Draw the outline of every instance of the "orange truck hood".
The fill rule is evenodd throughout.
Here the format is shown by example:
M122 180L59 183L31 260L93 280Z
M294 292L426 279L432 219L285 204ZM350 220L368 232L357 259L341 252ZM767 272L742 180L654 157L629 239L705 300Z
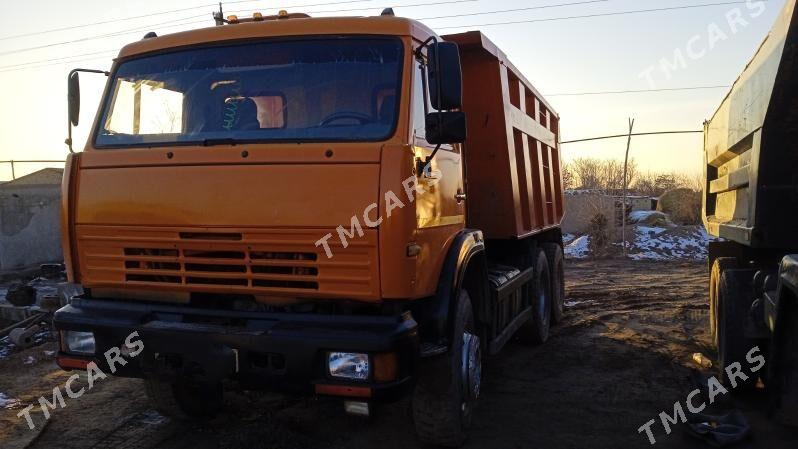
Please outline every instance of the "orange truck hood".
M254 150L244 158L242 148L176 148L169 150L95 150L81 154L77 169L72 169L70 220L73 262L77 279L94 292L135 299L189 301L192 293L209 293L253 295L260 303L282 303L305 297L344 298L376 302L380 296L376 229L365 229L363 237L354 239L347 248L337 248L331 260L316 242L341 225L348 226L353 216L363 211L368 205L377 202L380 170L378 150L373 145L369 152L357 154L344 149L329 157L330 150L316 149L319 158L300 154L286 156L286 149ZM294 152L305 153L315 150L293 146ZM330 239L330 245L340 245L337 239Z

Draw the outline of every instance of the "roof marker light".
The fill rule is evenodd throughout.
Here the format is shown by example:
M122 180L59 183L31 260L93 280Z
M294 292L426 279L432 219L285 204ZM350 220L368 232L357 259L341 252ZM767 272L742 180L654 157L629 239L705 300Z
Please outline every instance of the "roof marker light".
M258 12L255 12L253 15L253 20L256 21L261 21L263 20L263 16L262 13Z
M287 11L285 10L280 10L278 14L278 18L281 19L285 19L289 18L289 15Z
M233 24L238 23L239 21L238 17L235 15L231 15L227 17L227 19L228 23Z

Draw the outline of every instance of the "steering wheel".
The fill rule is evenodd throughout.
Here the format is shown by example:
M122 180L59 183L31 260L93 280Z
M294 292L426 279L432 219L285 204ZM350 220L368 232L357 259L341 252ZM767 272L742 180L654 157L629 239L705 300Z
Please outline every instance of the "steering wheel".
M340 111L330 115L326 117L320 122L319 126L323 127L328 126L337 121L341 120L350 119L357 120L362 125L370 123L374 121L372 117L366 114L361 113L352 111Z

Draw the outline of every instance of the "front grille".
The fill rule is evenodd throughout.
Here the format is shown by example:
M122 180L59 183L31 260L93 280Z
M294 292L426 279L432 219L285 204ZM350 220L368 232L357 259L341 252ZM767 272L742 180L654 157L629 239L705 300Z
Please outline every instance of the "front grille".
M296 265L292 262L315 262L318 256L312 253L231 251L205 251L192 249L130 248L124 248L125 266L129 271L125 275L126 282L167 283L171 284L262 287L318 290L318 282L309 278L318 277L318 268L313 266ZM213 234L203 234L204 240L214 240ZM258 265L262 261L273 261L276 265ZM227 234L220 234L220 240L230 240ZM198 234L190 233L190 239L195 239ZM186 239L186 233L180 233L181 239ZM273 275L280 278L259 277ZM290 277L297 277L296 281Z
M216 232L187 230L119 228L108 226L80 226L78 231L83 281L86 286L181 290L195 292L251 294L270 292L303 296L327 295L336 297L363 298L378 297L377 244L376 232L367 234L361 241L351 242L348 248L335 248L335 257L328 260L322 249L316 248L315 241L327 233L322 231L280 231Z

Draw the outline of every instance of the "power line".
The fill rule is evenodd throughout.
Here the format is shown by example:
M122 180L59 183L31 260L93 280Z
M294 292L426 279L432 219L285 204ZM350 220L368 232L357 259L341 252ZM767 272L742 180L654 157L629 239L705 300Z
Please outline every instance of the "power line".
M207 21L201 21L191 20L207 16L205 14L175 19L148 25L141 25L136 27L98 35L88 36L83 38L67 41L52 43L44 45L0 53L0 56L10 54L55 46L65 45L73 43L84 42L89 40L120 36L146 31L165 25L170 24L169 27L176 26L192 25L205 23ZM476 2L482 0L452 0L444 2L434 2L418 3L410 5L400 5L409 7L414 6L431 6L445 4ZM50 60L41 60L0 67L0 72L7 68L20 67L47 62ZM326 5L360 3L373 0L361 0L357 1L331 2L306 5L295 5L302 6ZM326 11L324 12L337 12L350 11L355 9L350 10Z
M78 62L76 61L67 61L70 59L83 56L88 56L106 53L116 53L120 50L118 49L112 49L75 55L54 59L48 59L32 61L10 65L0 66L0 73L17 70L45 67L58 64L50 64L51 62L64 61L60 63L71 62ZM118 32L109 33L96 37L113 37L143 32L144 31L152 30L154 26L142 26L142 27L118 31ZM174 23L163 28L172 28L172 27L189 25L201 23L207 23L204 19L203 21L198 21ZM164 22L164 24L169 24L175 20ZM186 20L191 18L176 19L179 20ZM80 59L83 61L88 59Z
M79 25L50 30L46 30L30 33L2 38L0 40L4 40L52 32L57 31L61 31L95 25L114 23L125 20L130 20L165 14L197 9L199 8L215 6L217 4L207 4L190 8L185 8L148 14L144 15ZM50 47L82 42L94 39L119 35L120 31L115 33L84 37L82 38L57 42L0 52L1 56L31 51ZM346 1L341 1L276 7L281 9L288 8L299 8L316 6L349 4L370 2L374 0L350 0ZM152 27L180 20L187 20L185 19L177 19L147 26ZM243 3L255 1L256 0L242 0L244 1L226 2L227 3ZM201 16L192 16L192 18L203 17Z
M605 95L618 94L632 94L636 93L659 92L678 91L699 90L712 89L729 88L729 85L718 85L716 86L703 86L687 87L673 88L651 89L631 90L609 91L580 92L572 93L561 93L546 95L544 97L571 96Z
M214 3L203 5L166 11L157 12L136 16L111 19L103 21L70 26L59 28L44 30L9 36L4 37L0 37L0 41L45 34L89 27L132 20L185 11L208 7L216 6L217 5Z
M690 134L703 133L703 130L688 130L686 131L667 131L653 132L625 134L613 135L609 136L595 137L573 140L560 142L560 144L567 144L591 141L611 139L618 138L625 138L631 136L667 135L678 134Z
M180 19L175 19L151 25L143 25L135 28L97 35L89 36L77 39L50 43L19 49L6 51L0 53L1 56L26 52L41 49L70 44L88 41L101 38L117 36L141 31L143 29L149 29L153 27L185 20L194 19L205 16L204 14L200 16L185 17Z
M639 10L622 11L606 13L602 13L539 19L535 19L512 21L463 25L442 27L435 27L439 30L461 28L481 27L532 23L558 21L577 19L606 17L655 12L659 12L700 8L706 7L739 4L745 4L747 1L735 1L731 2L723 2L706 4L677 6L673 7L659 8Z
M449 4L478 2L483 0L452 0L454 1L431 2L397 5L392 5L392 8L407 8L425 6L433 6ZM306 13L311 14L338 13L343 12L363 11L381 8L377 6L369 6L365 7L333 10L309 11ZM243 10L239 10L229 11L233 14L244 13L250 13L258 10L250 9Z
M520 23L527 23L586 18L654 12L685 9L734 4L745 3L740 1L695 5L687 5L683 6L618 12L542 19L531 19L531 20L458 26L441 27L437 29L447 29L467 27L489 26ZM72 40L13 50L0 53L1 56L74 43L83 42L94 39L119 36L147 30L156 27L171 23L202 17L203 15L182 18L145 26ZM418 19L425 20L482 15L503 12L512 12L517 10L498 11L442 16ZM608 1L610 0L594 0L590 1L575 2L517 9L523 10L554 7ZM357 0L353 1L331 2L312 4L296 5L292 7L361 3L369 2L373 0ZM451 2L427 3L421 3L409 5L404 5L405 7L418 6L428 6L447 3L463 3L480 0L456 0ZM179 10L175 10L134 17L136 18L181 11L195 8L186 8ZM173 26L200 24L205 22L194 21L185 23L178 23ZM23 65L35 64L47 61L34 61ZM246 3L254 0L245 0L231 3ZM343 12L348 10L326 12ZM12 68L10 66L0 68Z
M14 39L77 29L138 19L162 15L211 7L216 7L219 3L210 3L196 6L156 12L135 16L110 19L101 21L45 30L31 32L8 36L0 37L0 41ZM370 2L374 0L352 0L350 1L344 1L321 3L306 5L298 5L288 6L288 8L344 4L361 3ZM223 3L230 4L238 4L259 1L257 0L239 0L237 1L228 1ZM286 8L286 6L282 6L281 8Z
M487 11L483 12L467 13L460 14L420 18L415 20L428 20L448 18L452 18L474 16L496 14L527 11L560 7L599 3L604 3L612 0L588 0L586 1L582 1L567 3L563 3L528 7L511 9Z

